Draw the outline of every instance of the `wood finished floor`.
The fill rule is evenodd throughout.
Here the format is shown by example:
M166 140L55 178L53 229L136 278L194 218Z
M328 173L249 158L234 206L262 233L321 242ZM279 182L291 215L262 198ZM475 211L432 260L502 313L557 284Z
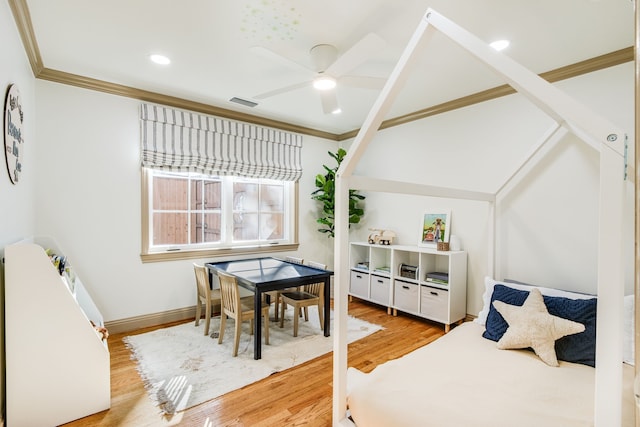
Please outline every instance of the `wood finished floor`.
M332 410L332 353L325 355L288 370L274 374L260 381L189 409L170 418L163 417L151 402L136 369L136 365L122 340L126 336L150 331L170 324L123 334L114 334L109 339L111 362L111 409L63 425L67 427L162 426L215 427L238 426L278 427L289 426L331 426ZM349 305L349 315L381 325L384 329L349 345L348 365L368 372L381 363L401 356L443 335L443 326L402 314L395 317L387 314L384 308L354 299Z

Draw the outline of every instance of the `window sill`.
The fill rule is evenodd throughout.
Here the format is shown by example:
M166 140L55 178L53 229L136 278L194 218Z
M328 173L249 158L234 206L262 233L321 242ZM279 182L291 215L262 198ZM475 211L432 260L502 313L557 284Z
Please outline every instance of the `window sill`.
M143 263L158 262L172 261L190 259L209 258L226 257L238 255L261 254L289 251L297 251L299 243L286 244L246 248L208 249L196 250L186 250L140 254Z

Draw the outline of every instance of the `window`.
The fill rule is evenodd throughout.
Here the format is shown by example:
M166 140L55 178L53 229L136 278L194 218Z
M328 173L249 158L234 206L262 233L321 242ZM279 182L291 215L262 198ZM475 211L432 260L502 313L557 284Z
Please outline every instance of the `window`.
M140 106L141 132L141 158L143 183L142 196L142 261L154 261L247 253L297 250L297 182L302 174L301 155L302 135L202 114L144 103Z
M231 252L254 252L279 250L291 250L291 244L296 244L296 197L297 187L296 182L226 176L215 176L186 172L163 172L144 168L144 196L147 201L143 221L143 240L143 260L147 261L208 256L218 253L227 255Z

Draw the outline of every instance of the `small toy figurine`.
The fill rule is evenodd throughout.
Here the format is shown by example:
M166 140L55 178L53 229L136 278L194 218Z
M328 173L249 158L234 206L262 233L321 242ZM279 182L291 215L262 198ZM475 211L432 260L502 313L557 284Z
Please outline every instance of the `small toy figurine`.
M382 229L378 229L373 228L369 229L374 232L368 236L368 243L372 244L391 245L396 235L393 231Z
M108 331L105 327L101 326L97 326L94 322L90 320L91 325L92 325L95 330L99 335L102 340L106 340L109 336L109 332Z

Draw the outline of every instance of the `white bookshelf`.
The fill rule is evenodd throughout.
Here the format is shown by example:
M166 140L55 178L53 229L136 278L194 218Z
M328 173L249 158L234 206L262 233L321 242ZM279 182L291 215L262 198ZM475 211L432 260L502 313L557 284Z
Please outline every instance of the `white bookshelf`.
M440 251L426 247L403 245L380 245L363 242L351 242L350 247L350 295L387 307L387 312L396 315L398 311L404 312L445 324L445 331L449 330L451 324L466 318L467 268L467 254L463 251ZM439 272L448 274L447 284L429 282L425 276L430 272ZM417 268L417 275L412 278L402 276L400 270L402 264L409 265ZM358 267L364 263L368 263L367 268Z
M36 241L19 243L5 247L5 316L6 362L6 423L12 427L31 426L56 426L110 408L110 359L107 343L96 331L90 321L99 326L105 326L102 316L79 278L61 276L45 251L45 247L60 255L64 254L51 239L41 239Z

